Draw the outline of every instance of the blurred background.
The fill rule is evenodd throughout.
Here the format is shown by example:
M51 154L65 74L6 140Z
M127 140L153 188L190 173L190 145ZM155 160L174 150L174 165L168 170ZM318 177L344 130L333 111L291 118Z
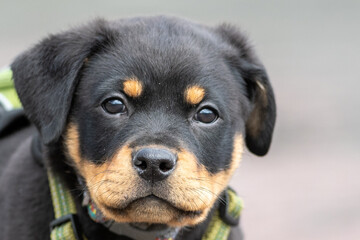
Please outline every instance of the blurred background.
M232 180L232 185L243 198L246 205L241 222L247 240L275 239L280 240L325 240L342 239L351 240L360 239L360 57L360 1L305 0L262 1L254 0L243 1L237 0L228 0L216 1L212 0L182 1L159 0L151 1L142 0L122 1L118 0L88 1L82 0L72 1L68 0L54 1L47 0L27 1L12 1L0 0L0 68L10 63L15 56L50 33L55 33L99 16L111 19L134 16L164 14L184 17L209 25L215 25L225 21L239 26L247 33L266 67L275 91L278 108L278 117L271 150L267 156L259 158L246 151L241 167Z

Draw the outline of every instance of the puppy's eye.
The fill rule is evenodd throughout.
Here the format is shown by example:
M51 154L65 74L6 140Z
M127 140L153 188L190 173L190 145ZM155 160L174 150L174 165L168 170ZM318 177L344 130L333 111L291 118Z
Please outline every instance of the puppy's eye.
M102 104L103 109L108 113L113 114L123 114L127 112L127 109L125 105L122 100L121 100L117 98L113 98L105 100Z
M202 108L195 114L194 119L197 121L204 123L211 123L216 121L218 117L218 113L214 110L209 108Z

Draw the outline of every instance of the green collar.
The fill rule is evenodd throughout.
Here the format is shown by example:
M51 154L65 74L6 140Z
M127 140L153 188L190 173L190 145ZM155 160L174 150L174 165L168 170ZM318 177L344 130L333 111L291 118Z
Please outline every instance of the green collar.
M48 176L52 199L55 216L55 220L51 222L50 226L51 230L51 240L87 240L86 236L79 231L76 212L77 214L75 203L69 191L59 177L50 170L48 170ZM202 239L203 240L227 240L232 226L236 226L243 208L243 202L232 189L228 188L225 193L225 196L220 206L216 211L213 216ZM92 217L90 212L88 216ZM165 238L160 240L166 240ZM171 240L171 238L167 239Z

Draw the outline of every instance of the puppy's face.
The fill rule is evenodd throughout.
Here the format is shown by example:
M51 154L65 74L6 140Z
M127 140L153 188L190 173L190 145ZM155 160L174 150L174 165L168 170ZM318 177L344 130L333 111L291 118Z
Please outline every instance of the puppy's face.
M153 37L144 35L145 41L139 42L137 33L128 37L133 40L131 45L113 46L102 53L89 59L83 71L76 93L65 140L70 156L74 161L79 174L84 177L92 199L107 217L120 221L160 222L174 224L195 224L203 219L225 187L234 170L239 164L243 147L243 109L237 104L241 99L238 93L239 86L216 49L212 51L196 43L184 49L187 41L166 35ZM137 54L138 49L146 49L142 54ZM154 43L160 38L164 43Z
M146 21L137 19L113 24L103 23L101 34L90 27L94 38L105 37L89 48L88 53L79 58L78 62L69 67L69 71L62 70L65 79L74 71L74 78L56 89L69 97L64 99L66 111L58 131L52 134L46 124L51 125L51 114L47 113L42 119L32 117L41 132L45 142L48 135L49 144L59 144L58 138L61 134L69 162L85 183L85 188L94 202L107 218L120 222L134 222L163 223L175 226L193 225L203 221L227 185L230 178L240 162L245 141L251 151L263 156L269 147L274 118L274 108L272 92L263 69L241 39L240 47L234 44L232 38L241 36L231 28L210 29L183 21L163 18L153 18ZM15 83L23 78L15 73L18 66L23 65L24 57L13 64ZM27 98L19 89L20 98ZM48 96L50 102L54 96Z

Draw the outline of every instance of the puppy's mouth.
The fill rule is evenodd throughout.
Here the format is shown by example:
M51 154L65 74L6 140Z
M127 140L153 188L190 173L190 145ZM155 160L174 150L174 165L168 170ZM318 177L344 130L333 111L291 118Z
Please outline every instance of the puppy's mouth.
M122 215L127 214L131 211L135 211L140 208L145 213L152 209L163 209L163 212L176 212L176 215L184 217L194 218L200 216L204 211L189 211L181 209L175 206L168 201L164 199L153 194L143 197L138 198L128 202L124 207L124 205L117 207L106 205L103 206L109 211L116 215Z

